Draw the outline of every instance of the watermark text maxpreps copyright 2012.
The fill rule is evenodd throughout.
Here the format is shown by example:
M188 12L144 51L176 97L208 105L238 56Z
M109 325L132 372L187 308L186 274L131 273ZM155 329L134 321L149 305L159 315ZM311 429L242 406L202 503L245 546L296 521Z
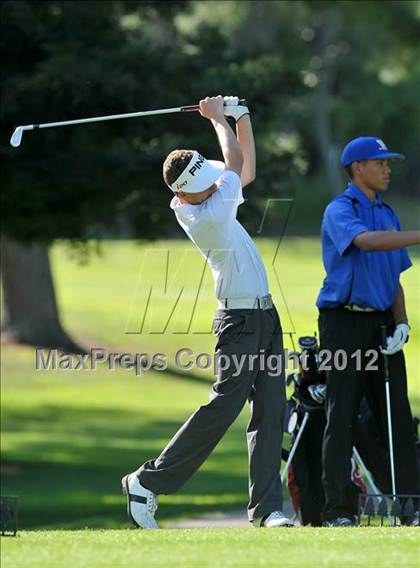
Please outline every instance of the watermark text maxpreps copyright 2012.
M62 353L55 349L36 349L35 369L41 371L95 371L106 368L111 371L118 369L133 370L138 377L142 372L150 370L159 371L167 371L169 364L169 356L161 352L151 354L145 353L126 353L108 352L102 348L92 348L87 354L70 354ZM268 354L261 348L257 354L210 354L203 352L197 354L187 347L180 349L175 353L174 364L177 369L184 371L214 369L215 373L229 369L233 370L232 376L238 376L244 371L266 371L269 376L277 376L286 371L300 369L308 371L308 353L289 352L286 348L283 354ZM317 364L319 372L329 371L333 369L344 370L350 363L355 370L376 371L379 351L372 349L364 353L359 349L349 354L345 351L340 349L333 352L323 348L317 354Z

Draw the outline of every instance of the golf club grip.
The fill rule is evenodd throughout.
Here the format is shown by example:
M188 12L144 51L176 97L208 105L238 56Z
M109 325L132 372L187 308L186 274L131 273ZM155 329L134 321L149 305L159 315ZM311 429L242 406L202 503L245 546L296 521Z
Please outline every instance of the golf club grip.
M390 382L388 355L384 353L383 352L384 368L385 382L386 384ZM387 329L386 325L382 325L381 328L382 346L383 350L387 348ZM385 387L388 388L388 386Z
M199 105L188 105L190 106L185 106L181 107L181 112L195 112L199 110ZM239 99L238 104L238 106L247 106L247 101L244 99Z
M382 348L385 349L387 348L387 329L386 325L382 325L381 328L381 338Z

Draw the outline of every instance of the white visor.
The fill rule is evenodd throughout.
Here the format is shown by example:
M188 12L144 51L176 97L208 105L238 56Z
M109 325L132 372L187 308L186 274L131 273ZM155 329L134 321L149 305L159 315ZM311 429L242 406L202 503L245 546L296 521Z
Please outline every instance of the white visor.
M215 182L222 174L225 168L225 166L223 162L211 160L207 160L195 150L192 157L185 169L179 177L170 185L167 186L175 193L182 191L186 193L197 193L205 190L212 186Z

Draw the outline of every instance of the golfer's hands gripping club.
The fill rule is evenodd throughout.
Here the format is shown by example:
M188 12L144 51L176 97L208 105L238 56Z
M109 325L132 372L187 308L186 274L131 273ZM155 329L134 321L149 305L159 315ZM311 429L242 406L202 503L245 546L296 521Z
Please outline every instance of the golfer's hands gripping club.
M224 115L227 117L233 117L236 122L245 115L250 115L249 110L247 106L241 105L239 103L239 97L233 96L226 96L222 99L224 100Z
M224 111L224 102L223 97L220 95L215 97L207 97L204 99L200 100L199 107L199 111L202 116L210 120L213 120L217 122L225 122Z
M410 330L410 326L405 323L401 323L396 326L394 333L391 337L387 337L387 346L385 350L381 345L380 349L383 354L388 355L392 355L398 352L403 349L404 345L408 339L408 335Z

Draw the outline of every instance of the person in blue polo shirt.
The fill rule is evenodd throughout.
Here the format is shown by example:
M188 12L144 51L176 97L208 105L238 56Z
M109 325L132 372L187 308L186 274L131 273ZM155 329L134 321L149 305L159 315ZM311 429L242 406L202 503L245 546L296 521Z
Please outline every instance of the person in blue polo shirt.
M362 396L366 395L383 437L384 447L387 447L387 426L383 358L378 349L381 344L381 326L386 325L388 333L386 353L389 359L390 381L397 494L419 494L411 411L408 400L405 363L402 349L408 337L409 329L403 289L400 283L400 274L412 265L405 247L420 244L420 231L401 231L398 217L390 206L383 202L381 196L387 189L390 182L390 159L404 159L401 154L389 151L381 139L373 137L359 137L348 143L341 154L341 162L351 180L346 190L326 207L322 225L322 252L326 275L317 302L319 317L320 347L331 353L331 361L325 363L327 370L327 388L326 403L327 423L323 443L323 482L326 502L323 517L325 526L353 526L356 514L354 488L350 481L353 434ZM417 511L413 518L405 519L406 524L418 525L419 515ZM340 349L347 361L335 357ZM391 493L391 480L387 493Z

